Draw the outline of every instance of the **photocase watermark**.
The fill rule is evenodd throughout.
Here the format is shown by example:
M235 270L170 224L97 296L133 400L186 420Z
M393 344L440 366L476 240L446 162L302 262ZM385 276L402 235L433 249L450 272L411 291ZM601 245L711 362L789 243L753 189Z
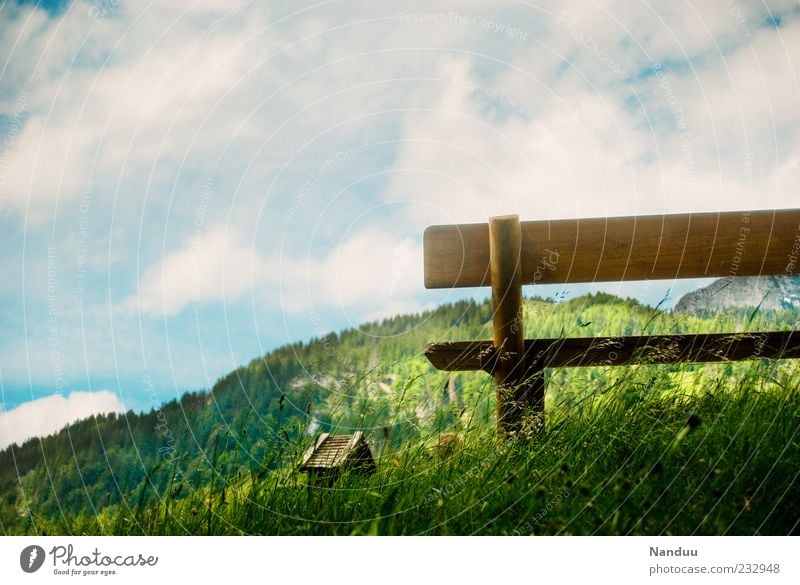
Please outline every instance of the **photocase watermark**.
M175 444L175 438L169 426L167 417L162 408L162 402L157 392L154 387L151 377L146 374L142 376L142 381L146 395L155 409L157 422L154 428L154 432L164 440L164 444L159 449L159 455L163 460L170 461L175 459L177 451Z
M570 37L576 42L584 47L610 70L624 80L629 79L629 74L619 61L615 59L597 45L594 35L587 35L576 27L578 20L574 14L568 11L562 11L555 22L570 33Z
M507 92L493 87L474 83L455 80L451 83L455 86L465 88L471 93L493 100L498 105L509 111L517 114L529 122L539 125L541 122L535 119L534 116L525 105L520 103L511 95Z
M571 495L566 489L553 497L527 522L515 530L511 535L518 536L525 534L531 534L534 530L535 526L543 521L550 513L556 505L569 497Z
M532 278L532 283L537 284L543 277L547 271L553 271L557 268L560 256L559 251L546 248L545 253L541 258L534 270ZM524 304L519 307L511 326L511 332L515 334L519 331L521 325L524 324ZM544 311L541 308L537 307L533 314Z
M50 244L47 249L47 282L46 286L48 337L48 347L53 375L53 381L56 395L63 395L64 379L63 362L60 350L60 340L58 322L58 309L56 291L56 248Z
M791 276L796 275L796 269L798 261L800 258L800 225L798 225L796 234L791 247L787 255L788 262L784 271L785 276Z
M741 223L734 250L734 255L732 259L728 276L726 277L729 282L738 274L741 262L746 250L746 243L751 230L749 226L751 215L749 208L754 207L748 204L748 210L741 212ZM748 195L748 199L752 200L753 190L753 174L752 163L754 156L753 152L747 151L744 155L743 171L745 184L745 190Z
M323 352L326 357L334 357L337 353L334 340L335 334L325 329L322 324L323 322L321 317L315 305L311 304L307 306L307 315L312 325L315 334L322 337L321 341L323 345Z
M26 547L21 551L20 558L20 568L26 573L34 573L40 569L45 562L46 556L44 549L40 546L36 545L31 545Z
M391 257L391 266L389 288L389 294L394 293L400 284L410 265L414 258L414 243L410 240L405 240L393 247Z
M795 275L795 269L797 265L798 259L800 256L800 233L795 238L793 242L792 246L788 254L788 260L787 265L784 272L786 276L791 276Z
M732 0L723 0L723 2L729 10L729 12L734 19L738 27L741 34L746 38L750 38L752 35L748 20L745 16L740 6Z
M172 79L177 71L192 57L203 42L207 41L232 19L240 14L253 0L249 0L241 5L235 6L216 18L202 31L194 35L192 39L178 52L177 58L164 69L160 78L151 90L148 97L143 104L139 112L138 118L142 120L154 103L168 81ZM100 14L107 17L110 12L101 10ZM119 0L113 0L114 9Z
M519 27L514 27L485 17L465 15L452 12L448 14L449 22L456 24L473 26L490 33L502 35L511 40L520 40L524 42L528 42L528 33Z
M88 10L87 15L92 18L97 22L102 18L107 18L117 9L120 3L120 0L95 0L94 5Z
M90 180L81 196L79 207L78 231L77 231L75 252L76 258L76 281L74 290L76 295L82 295L85 289L86 269L86 246L88 235L88 216L91 206L94 183Z
M293 220L298 209L303 206L308 195L316 184L333 170L341 164L367 151L369 147L367 144L354 145L335 153L332 158L326 159L320 166L310 173L308 177L300 186L293 199L289 209L283 216L284 221L288 223Z
M159 561L159 556L140 553L105 553L96 547L92 550L87 552L77 552L73 545L55 545L47 552L40 545L28 545L20 553L20 569L26 573L34 573L41 569L48 558L52 561L52 574L62 576L109 576L118 575L118 568L140 568L155 567Z
M102 552L96 547L87 553L76 553L73 544L65 546L57 545L48 552L54 568L53 573L57 575L84 576L108 576L117 574L117 568L150 567L157 566L160 557L152 555L145 555L141 553L117 554L107 554Z
M322 356L334 360L334 366L338 371L354 373L362 370L365 364L357 362L354 358L345 357L337 348L337 335L324 326L322 317L314 303L306 306L306 314L312 327L313 334L317 336L322 346ZM329 390L336 390L330 383L333 379L328 373L314 372L304 367L302 378L313 384L324 386ZM369 374L373 376L382 377L393 373L392 364L388 363L381 363L369 368Z
M193 222L194 229L190 241L191 294L191 298L195 302L201 301L200 284L200 262L201 262L199 250L201 245L208 214L208 207L215 194L214 188L216 181L213 177L208 177L203 184L197 209Z
M743 176L745 184L745 190L751 202L753 198L753 161L755 156L752 151L744 151L743 170Z
M433 489L427 494L423 500L423 504L428 504L434 501L437 501L444 496L452 496L480 474L492 467L503 454L500 452L493 457L482 460L462 473L453 481Z
M743 176L745 184L745 191L748 196L748 208L741 212L740 226L738 232L733 254L729 267L728 274L722 278L722 284L711 289L700 289L697 293L698 300L695 305L705 304L704 308L708 308L713 296L731 284L738 275L742 261L745 255L747 241L751 230L749 226L751 221L751 208L756 207L753 203L753 165L754 153L747 150L744 154L743 171ZM724 321L726 315L717 311L713 318L714 323L718 324Z
M732 257L728 276L726 278L729 282L737 276L740 266L746 250L746 244L750 229L749 227L751 211L747 210L742 212L741 219L741 224L737 236L737 240L734 249L734 256Z
M464 26L473 26L489 33L502 35L511 40L520 40L524 42L528 42L528 33L519 27L513 26L488 18L478 15L467 15L455 12L417 12L411 13L399 12L397 17L400 22L419 24L450 24Z
M676 129L680 132L680 150L682 161L684 168L684 175L687 181L687 189L690 193L695 191L696 187L696 176L692 148L692 139L687 127L684 110L671 85L664 72L664 67L660 62L656 62L653 66L653 70L659 86L665 94L667 101L672 112Z
M6 198L6 188L8 179L7 174L13 148L22 126L22 119L27 111L28 107L28 96L27 92L23 92L18 98L10 117L7 133L3 143L3 152L0 158L0 215L4 210L4 206Z
M547 271L555 271L559 262L560 254L558 250L551 250L547 247L544 254L535 268L532 281L536 285L542 278Z
M337 335L324 327L322 318L314 303L307 306L306 314L312 326L315 335L319 336L323 351L324 356L330 358L335 358L339 366L346 370L355 371L359 364L354 359L343 357L337 350ZM322 376L319 374L311 374L312 381L316 381Z
M604 365L614 365L619 358L619 350L625 347L621 338L611 338L601 346L603 350L609 350L606 359L602 361Z

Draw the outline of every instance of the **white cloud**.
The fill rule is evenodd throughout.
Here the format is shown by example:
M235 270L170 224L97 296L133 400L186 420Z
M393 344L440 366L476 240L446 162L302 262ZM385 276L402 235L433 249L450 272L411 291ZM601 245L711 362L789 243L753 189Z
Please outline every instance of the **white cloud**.
M66 379L75 381L83 370L115 373L119 357L146 348L148 368L188 364L193 333L180 321L138 320L138 312L157 317L177 315L193 301L240 301L204 322L216 339L228 316L275 332L284 310L301 314L312 303L335 325L414 309L432 297L422 289L421 235L426 224L481 221L493 214L516 211L526 219L795 205L800 169L799 129L800 17L789 0L768 3L783 16L779 28L763 26L769 11L761 1L655 5L609 0L532 5L516 2L406 1L402 13L444 14L431 23L400 16L400 9L364 0L299 7L296 3L207 0L148 5L126 3L96 19L87 14L95 0L77 0L59 15L7 2L0 14L0 53L7 56L0 78L0 113L10 116L25 95L25 108L10 144L0 144L0 210L15 213L7 238L18 237L12 274L3 291L13 312L46 300L46 246L59 247L58 291L74 289L76 249L86 227L87 288L83 297L58 296L61 330L85 327L85 346L63 343L64 363L75 364ZM47 311L28 312L26 324L13 324L3 345L3 371L52 383L52 371L27 372L28 363L48 363ZM230 218L235 234L217 226L195 240L199 185L210 175L219 182L207 217ZM659 61L680 108L692 143L687 160L667 92L647 70ZM361 145L368 147L313 183L298 206L292 200L325 160ZM299 319L304 327L286 334L288 340L316 334L315 324ZM241 351L246 335L229 336L230 352ZM196 379L182 372L168 378L180 386ZM241 303L250 289L267 302ZM91 179L91 197L85 213L79 206ZM502 27L519 27L523 38L504 35ZM557 22L563 9L575 15L574 23ZM393 208L360 221L371 207ZM296 206L296 217L282 226L279 219ZM41 351L45 361L24 357ZM628 77L608 65L618 62ZM208 376L225 373L222 364Z
M160 263L147 269L139 279L138 294L128 298L121 306L128 311L137 310L149 315L174 315L192 302L229 301L250 290L262 275L265 265L250 245L242 243L235 229L216 226L210 229L207 233L195 235L185 240L181 248L167 254Z
M506 91L504 86L483 86L476 78L467 59L455 61L447 59L440 64L442 75L452 74L451 84L431 103L429 111L408 113L405 127L405 141L400 147L387 193L392 199L401 200L413 197L425 214L416 225L421 229L425 221L462 222L484 222L488 216L515 211L529 219L595 215L607 213L659 211L659 204L653 201L638 201L633 172L643 151L649 147L646 133L637 127L638 121L617 102L583 89L573 89L565 95L554 96L549 105L531 115L525 96ZM493 116L484 112L490 104L499 109L501 114Z
M333 250L320 259L309 257L304 260L291 256L273 261L281 268L275 273L281 292L281 298L284 310L296 313L307 312L309 307L340 308L346 312L352 324L393 314L392 309L413 310L418 306L410 301L422 285L422 250L418 242L407 238L399 238L378 228L365 228L350 235Z
M234 89L261 58L273 50L270 40L255 39L245 51L240 42L258 22L262 22L264 7L208 2L199 6L168 6L129 15L122 6L94 19L88 12L100 5L87 0L75 2L64 14L49 18L35 7L18 8L0 23L0 46L10 58L1 74L5 87L27 96L27 108L19 135L10 141L4 194L7 204L33 226L52 216L59 204L78 198L90 179L98 185L97 194L109 199L126 184L136 184L133 190L141 195L147 176L167 183L185 166L210 167L219 145L262 98L257 92ZM13 111L16 93L0 91L0 114ZM262 118L259 129L267 127ZM224 98L227 107L218 107Z
M432 222L482 222L494 214L516 212L527 219L780 207L797 205L791 179L797 172L800 96L797 87L799 20L794 18L779 29L756 28L760 21L752 20L752 40L719 52L712 36L691 46L690 56L707 51L695 64L662 65L663 76L628 77L625 81L559 25L547 35L557 54L549 54L540 46L524 48L514 55L513 64L487 80L473 58L444 57L433 63L437 76L451 80L445 91L432 95L426 109L409 111L386 193L392 201L413 197L419 211L411 220L417 230ZM689 24L669 14L662 23L653 13L650 28L668 27L657 41L645 34L643 16L617 10L616 15L640 24L632 30L661 48L627 70L633 74L671 56L665 45L672 34L681 39L703 23L700 16ZM575 7L581 34L616 60L638 51L621 47L629 33L615 25L609 14L591 16ZM569 68L557 75L537 65L532 71L526 64L539 59L552 64L560 51L579 71ZM711 28L712 34L735 34L737 25L734 20Z
M115 412L124 412L125 408L117 395L107 389L98 391L81 391L71 392L66 398L62 395L52 395L24 403L8 411L0 411L0 450L13 443L20 444L31 437L43 437L54 433L71 423L94 415Z

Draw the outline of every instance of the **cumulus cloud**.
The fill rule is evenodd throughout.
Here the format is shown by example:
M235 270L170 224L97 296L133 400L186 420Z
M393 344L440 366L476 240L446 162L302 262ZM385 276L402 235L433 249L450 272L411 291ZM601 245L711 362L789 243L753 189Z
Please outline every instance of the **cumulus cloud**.
M413 196L420 214L412 223L419 232L428 222L483 222L490 216L513 212L530 219L600 215L607 213L659 211L661 207L652 190L637 201L637 187L631 172L648 146L645 133L637 128L637 121L623 106L585 89L572 91L569 97L555 100L532 113L530 100L503 84L488 84L479 80L468 59L441 62L441 75L452 74L451 82L432 100L430 109L408 113L405 122L405 139L399 147L386 197L399 201Z
M542 46L521 49L512 66L489 78L481 74L474 59L465 56L441 58L436 76L449 81L430 98L429 107L409 111L385 195L394 201L414 197L421 212L411 219L418 230L429 222L481 222L491 215L514 212L531 219L796 206L793 182L797 172L800 93L788 80L796 79L800 18L783 24L782 29L756 28L759 20L752 20L748 43L729 43L723 55L712 37L686 47L695 61L682 68L666 62L668 34L659 32L658 51L647 60L631 61L632 50L621 49L632 33L607 13L595 15L576 9L568 28L557 22L546 38L568 64L560 74L526 67L543 51ZM699 14L683 22L672 13L654 21L673 35L678 48L690 31L702 25ZM625 61L622 75L597 56L606 54ZM737 23L731 18L724 28L725 39L737 32ZM631 23L645 19L626 12L618 17ZM709 51L699 59L697 51Z
M409 238L398 237L378 228L365 228L348 235L337 247L321 258L312 257L300 258L293 255L272 261L278 266L276 285L281 289L281 301L285 310L296 313L308 312L309 307L344 309L352 321L358 322L362 318L374 319L396 313L395 309L413 310L419 306L409 301L422 284L422 248L418 242Z
M0 411L0 450L14 443L20 444L31 437L42 437L55 433L70 423L95 415L116 412L124 412L125 408L117 395L107 389L98 391L75 391L65 397L61 395L52 395L24 403L8 411Z
M252 41L251 50L239 50L240 39L263 17L265 8L246 1L238 5L218 2L174 3L154 11L130 6L76 0L62 13L51 17L35 6L5 6L0 17L0 50L9 57L2 73L3 89L0 93L0 115L12 112L20 94L27 99L21 130L4 145L8 149L4 192L5 203L33 226L57 214L59 207L79 198L90 179L103 188L103 195L110 198L119 181L132 183L147 175L160 181L174 178L174 168L209 165L221 138L229 135L260 97L254 92L241 91L228 98L236 107L215 107L260 59L259 53L273 50L269 36Z
M148 315L174 315L193 302L205 302L217 300L229 301L251 290L264 271L266 265L250 245L241 242L235 229L215 226L206 233L198 233L185 240L180 248L167 254L160 263L145 270L139 280L138 294L128 298L122 305L124 309L140 311Z
M124 308L133 346L146 347L156 355L147 364L168 373L172 349L177 363L195 363L181 347L192 345L191 333L177 327L166 337L157 319L140 321L154 333L137 333L139 315L176 318L193 302L225 301L225 314L242 323L270 323L273 344L318 334L313 320L296 319L298 330L274 332L284 315L318 307L334 328L420 306L433 298L422 287L421 235L427 224L486 220L490 215L517 212L525 219L795 206L800 170L800 61L800 10L794 0L716 2L695 4L567 1L533 7L516 1L407 1L399 8L361 0L303 6L290 2L177 1L156 6L121 3L98 12L95 0L76 0L49 14L32 4L6 3L0 13L0 53L7 56L0 81L0 130L8 131L0 148L0 214L11 213L10 234L24 233L12 271L25 277L9 280L0 290L12 313L47 303L44 259L49 245L59 250L58 291L72 291L76 280L72 257L86 261L84 294L58 297L59 312L79 316L89 339L130 339L111 330L121 324L114 308ZM19 335L28 334L31 347L48 348L46 311L37 319L26 310L28 321L11 327L2 355L16 356ZM228 218L233 231L217 225L197 238L198 187L209 174L219 181L207 217ZM87 344L92 371L132 367L111 355L118 342ZM8 358L20 381L36 377L21 360ZM245 356L253 351L241 334L229 342ZM249 289L268 302L245 304ZM383 210L349 229L373 207ZM327 159L338 163L320 174Z

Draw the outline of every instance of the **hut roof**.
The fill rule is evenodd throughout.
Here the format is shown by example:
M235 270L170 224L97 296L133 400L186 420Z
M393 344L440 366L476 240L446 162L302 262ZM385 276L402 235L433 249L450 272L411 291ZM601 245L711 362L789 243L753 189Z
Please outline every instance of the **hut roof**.
M310 448L305 453L301 467L301 471L319 471L337 469L349 464L355 464L361 466L374 466L374 461L370 450L363 433L359 431L351 435L331 435L327 433L321 434Z

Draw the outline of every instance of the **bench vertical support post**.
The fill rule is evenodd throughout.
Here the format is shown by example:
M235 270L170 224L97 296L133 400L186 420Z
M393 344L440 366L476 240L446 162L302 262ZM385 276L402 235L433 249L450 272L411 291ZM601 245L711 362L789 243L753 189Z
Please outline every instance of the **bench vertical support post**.
M525 351L523 323L521 247L521 229L518 215L491 218L489 222L490 264L493 310L493 340L497 353L494 375L497 388L497 418L498 430L501 435L514 435L520 431L527 417L533 416L540 420L543 414L543 370L532 374L528 370Z

